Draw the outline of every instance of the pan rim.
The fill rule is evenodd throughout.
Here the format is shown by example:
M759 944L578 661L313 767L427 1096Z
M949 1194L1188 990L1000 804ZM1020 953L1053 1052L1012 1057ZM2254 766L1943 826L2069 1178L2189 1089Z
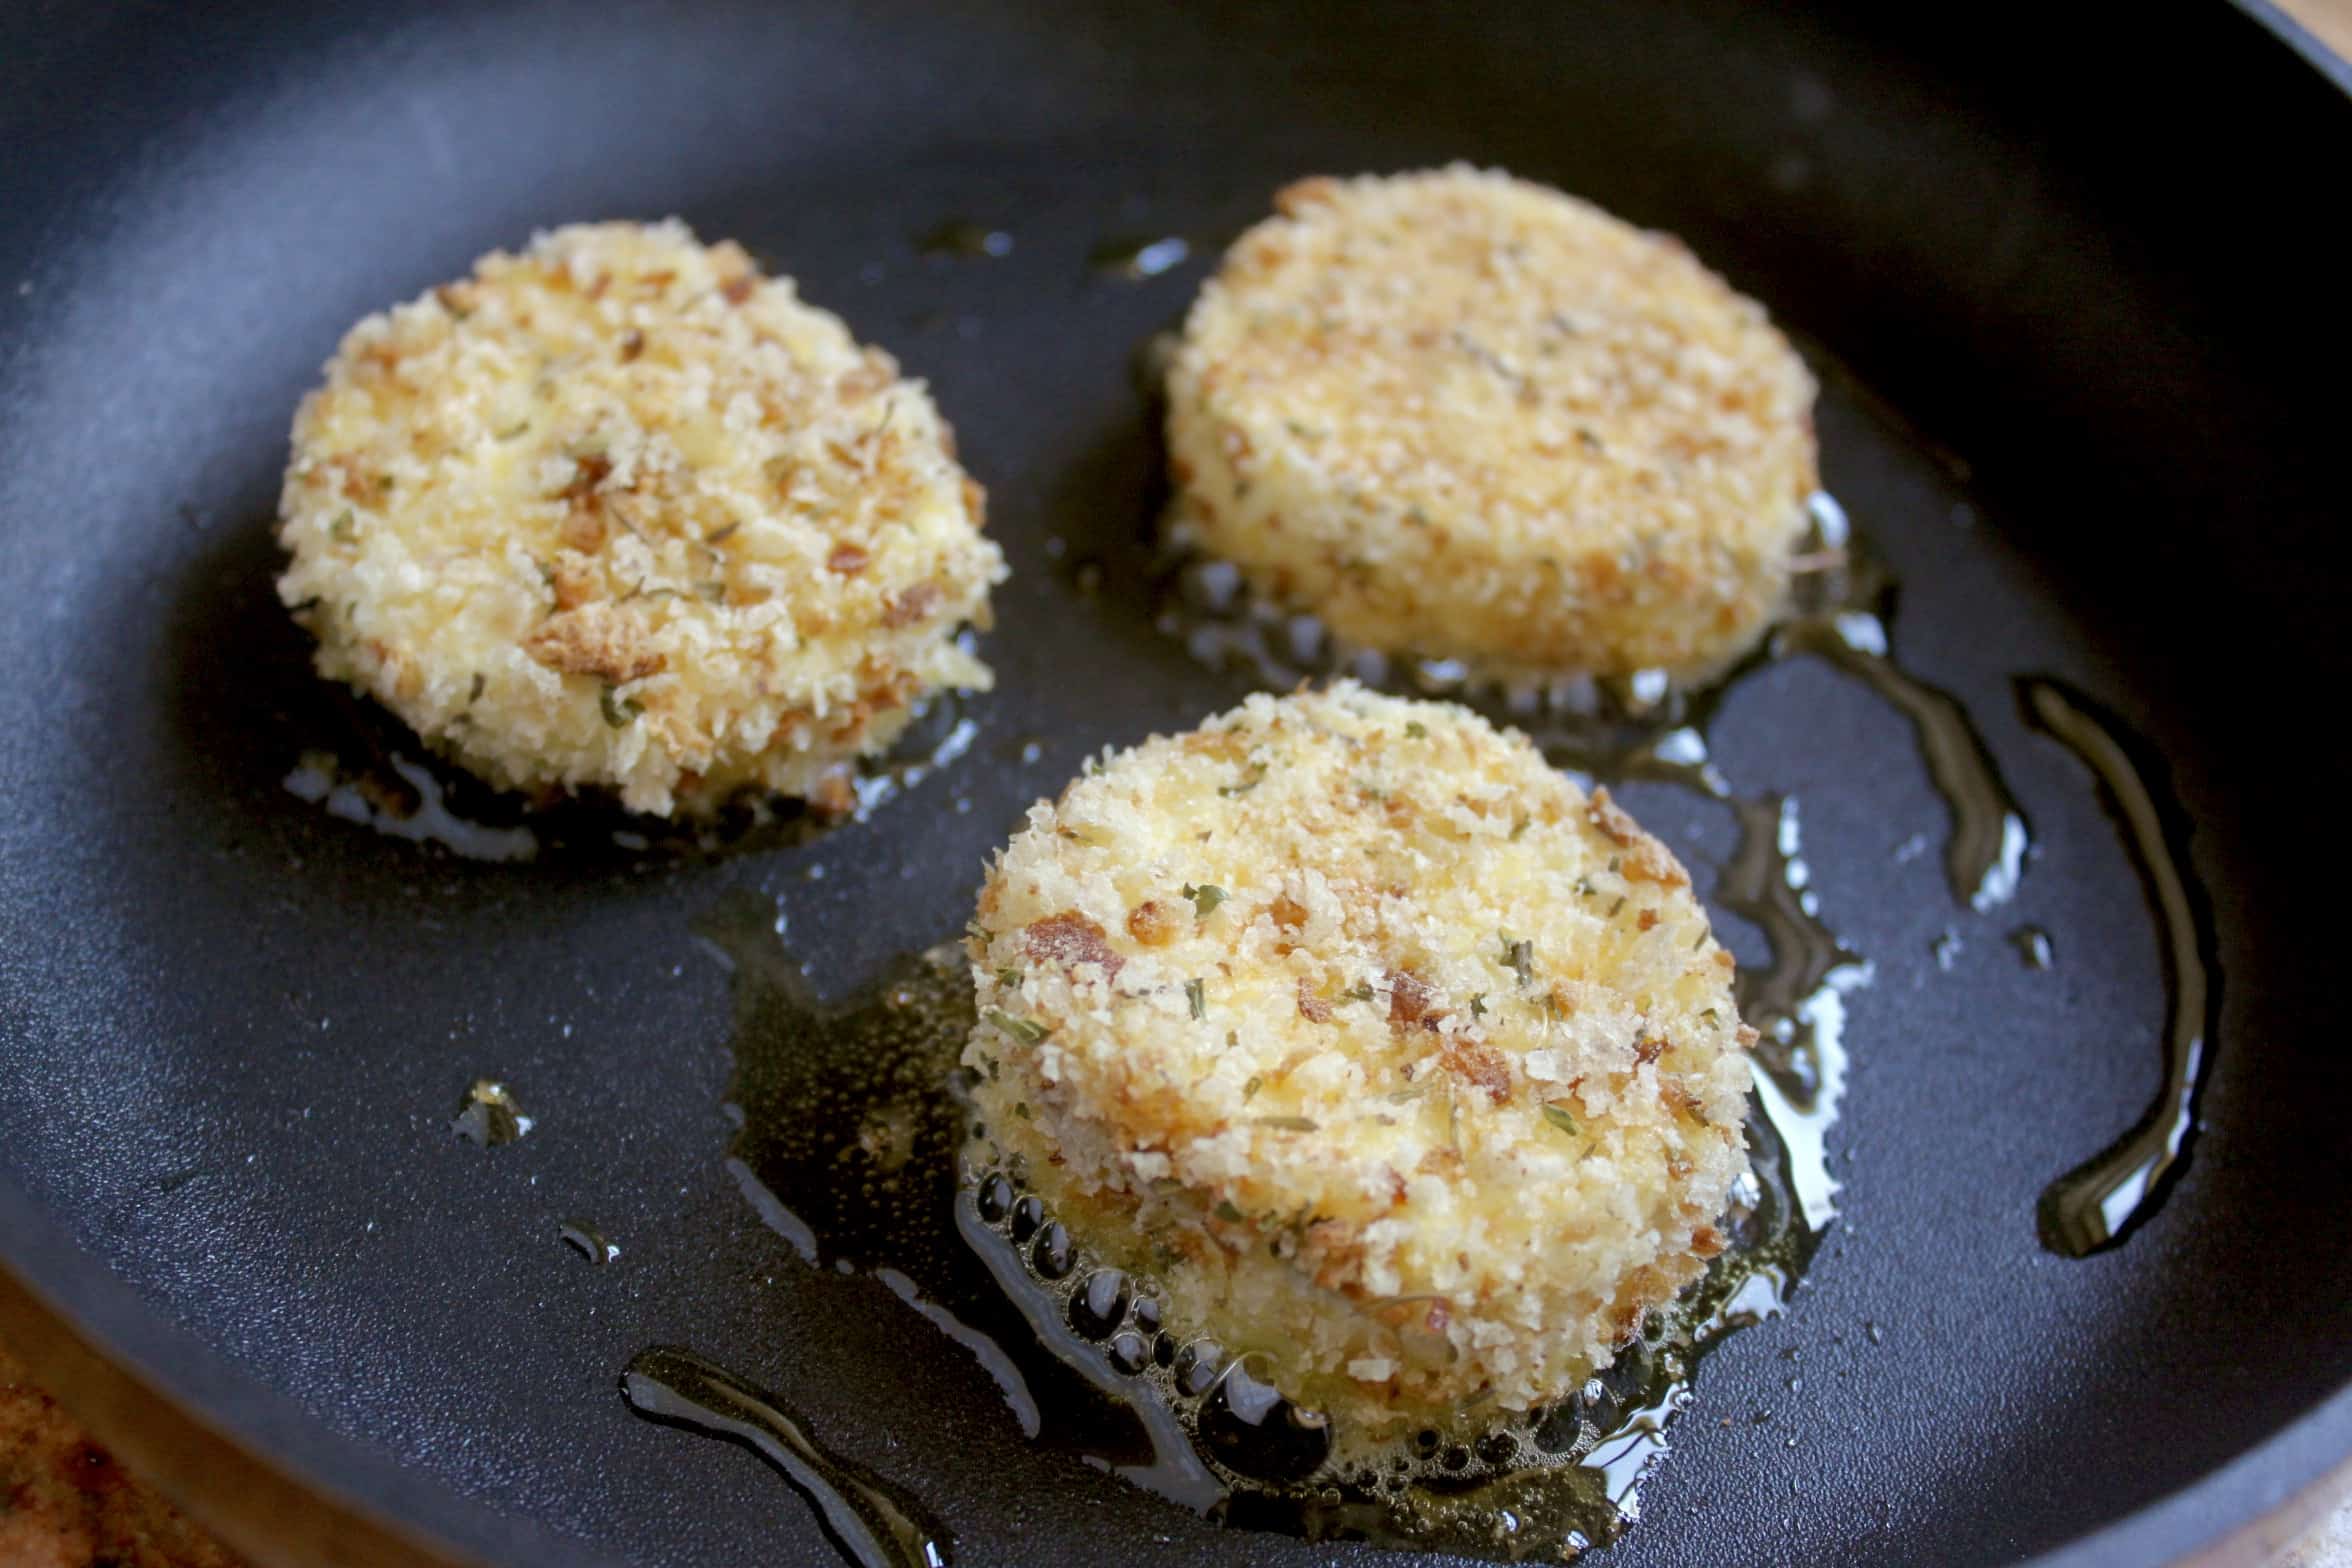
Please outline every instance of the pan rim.
M555 1534L536 1520L491 1509L439 1478L334 1427L159 1311L101 1260L78 1245L12 1177L0 1172L0 1327L19 1348L49 1346L62 1353L67 1376L28 1361L28 1370L135 1472L164 1488L174 1504L257 1564L297 1561L264 1529L284 1519L269 1508L291 1496L316 1514L307 1522L355 1568L401 1563L443 1568L531 1563L620 1568L618 1561ZM235 1487L167 1485L174 1473L223 1475L279 1485L251 1509L236 1506Z
M2229 0L2233 6L2290 48L2325 79L2348 96L2352 96L2352 60L2337 54L2273 0Z

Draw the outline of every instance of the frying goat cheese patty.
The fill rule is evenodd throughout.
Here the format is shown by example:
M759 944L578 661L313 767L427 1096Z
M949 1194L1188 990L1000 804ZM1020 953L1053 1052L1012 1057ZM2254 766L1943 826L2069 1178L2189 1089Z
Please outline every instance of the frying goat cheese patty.
M1171 520L1279 604L1316 613L1343 639L1393 652L1461 659L1494 676L1623 675L1654 668L1694 680L1718 671L1756 641L1783 607L1816 476L1812 377L1759 305L1735 292L1671 236L1641 231L1572 196L1458 165L1438 172L1295 183L1277 196L1278 214L1242 236L1192 308L1169 374L1168 442L1179 496Z
M355 325L296 416L278 535L292 557L279 596L317 637L317 669L380 699L436 748L499 786L543 793L608 788L635 811L694 814L750 789L848 805L851 762L886 747L923 699L944 687L986 688L990 671L954 639L963 622L986 625L988 587L1006 575L1000 553L982 534L984 494L956 463L952 434L920 383L900 380L890 355L858 344L838 317L799 302L791 279L765 277L733 242L706 247L673 222L578 225L539 235L521 255L493 253L461 280Z
M1188 734L1145 741L1039 805L988 873L968 941L980 1014L964 1059L978 1074L978 1116L1000 1153L1086 1247L1162 1283L1170 1329L1268 1357L1283 1392L1367 1436L1438 1417L1484 1395L1495 1412L1528 1410L1571 1391L1725 1244L1716 1223L1744 1170L1749 1031L1734 1011L1732 969L1675 857L1598 790L1588 798L1523 739L1453 705L1388 698L1343 681L1322 694L1256 697Z

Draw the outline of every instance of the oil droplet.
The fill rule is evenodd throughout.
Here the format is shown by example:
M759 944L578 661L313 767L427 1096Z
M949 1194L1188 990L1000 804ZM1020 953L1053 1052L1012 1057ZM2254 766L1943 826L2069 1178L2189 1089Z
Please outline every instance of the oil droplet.
M1144 281L1158 276L1184 263L1191 254L1189 243L1183 237L1170 235L1147 237L1116 237L1097 243L1090 255L1090 265L1096 272L1130 281Z
M633 1357L621 1377L621 1391L630 1408L647 1418L738 1442L752 1449L783 1474L814 1505L827 1536L856 1568L943 1568L951 1561L952 1539L913 1497L859 1464L826 1451L811 1438L804 1422L785 1412L775 1396L740 1379L694 1352L676 1347L652 1347Z
M2157 1094L2137 1122L2118 1140L2044 1189L2037 1207L2037 1227L2044 1246L2065 1256L2084 1256L2120 1242L2155 1209L2181 1173L2196 1129L2196 1106L2219 1016L2219 974L2210 901L2194 874L2187 815L2163 789L2163 765L2120 721L2086 697L2053 680L2026 677L2017 684L2026 719L2068 747L2094 775L2102 803L2119 825L2156 917L2166 989L2161 1081Z
M2027 968L2038 971L2050 969L2054 960L2054 951L2051 939L2045 930L2036 925L2027 925L2014 929L2008 936L2009 943L2018 951L2021 960Z
M966 218L951 218L924 232L915 241L917 250L925 256L965 260L993 260L1009 256L1014 248L1014 237L1008 232Z
M453 1121L453 1132L484 1148L509 1144L527 1135L535 1125L534 1119L522 1111L505 1085L491 1079L478 1079L470 1086Z
M591 1223L579 1220L570 1220L562 1223L559 1232L560 1237L592 1265L602 1266L617 1260L622 1250Z

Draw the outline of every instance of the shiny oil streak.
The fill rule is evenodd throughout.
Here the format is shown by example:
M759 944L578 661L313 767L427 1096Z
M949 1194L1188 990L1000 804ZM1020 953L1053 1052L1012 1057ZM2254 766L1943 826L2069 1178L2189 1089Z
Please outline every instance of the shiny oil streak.
M1251 593L1235 566L1194 553L1180 521L1169 526L1156 624L1201 663L1239 670L1265 689L1288 690L1305 680L1347 675L1396 692L1461 700L1527 733L1556 765L1609 781L1649 779L1678 783L1719 799L1733 792L1708 749L1707 727L1733 689L1773 664L1799 655L1812 657L1861 682L1910 722L1925 768L1950 813L1943 863L1955 900L1981 913L2014 897L2030 841L2028 825L1972 719L1958 699L1902 670L1891 648L1892 583L1856 536L1839 504L1825 493L1815 495L1800 558L1815 565L1795 579L1790 617L1754 652L1712 685L1683 690L1656 670L1605 681L1477 671L1459 660L1396 656L1343 643L1315 618L1267 604Z
M281 782L287 792L335 817L389 837L435 846L463 859L491 862L521 862L564 855L637 855L679 857L744 853L802 844L847 821L858 820L965 756L979 733L960 693L946 692L918 705L906 731L885 757L860 759L849 771L848 811L829 815L793 798L744 795L707 820L658 818L625 811L612 801L587 796L535 804L512 792L502 792L443 761L420 763L402 751L415 743L390 716L368 704L347 704L348 728L333 749L308 749Z
M2026 678L2018 682L2018 697L2029 721L2069 748L2094 776L2104 805L2116 819L2156 916L2166 991L2159 1090L2138 1121L2114 1143L2049 1184L2037 1204L2037 1226L2045 1247L2077 1258L2115 1244L2151 1212L2180 1172L2196 1127L2196 1106L2219 1014L2219 979L2210 903L2193 875L2186 815L2161 789L2161 769L2136 755L2144 750L2126 728L2088 699L2052 679ZM2047 963L2047 938L2027 958Z
M951 1560L951 1540L915 1499L863 1467L829 1452L810 1437L803 1423L779 1409L772 1396L688 1350L657 1345L634 1356L620 1378L623 1397L642 1416L743 1443L783 1473L816 1506L827 1534L856 1568L945 1568Z

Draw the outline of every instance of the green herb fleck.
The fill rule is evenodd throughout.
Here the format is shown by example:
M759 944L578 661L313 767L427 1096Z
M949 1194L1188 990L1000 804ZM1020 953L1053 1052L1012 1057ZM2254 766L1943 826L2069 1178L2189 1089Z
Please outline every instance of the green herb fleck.
M1405 733L1409 738L1418 739L1427 739L1428 732L1426 726L1418 720L1408 721L1405 727Z
M1023 1120L1031 1119L1032 1114L1026 1102L1017 1102L1012 1109L1016 1117Z
M342 542L351 542L356 536L356 517L352 508L346 507L336 517L330 525L329 531L332 538Z
M1720 1026L1720 1016L1718 1010L1709 1007L1700 1015L1705 1022L1711 1026Z
M713 545L723 542L739 530L742 526L742 519L736 519L712 531L704 537L704 543Z
M1281 1131L1312 1132L1318 1130L1318 1124L1309 1118L1295 1115L1272 1115L1253 1118L1258 1124Z
M1394 1104L1406 1103L1423 1097L1427 1093L1426 1085L1408 1087L1390 1092L1386 1097L1388 1102Z
M1608 912L1608 918L1615 919L1623 909L1627 901L1625 895L1619 895Z
M1193 902L1196 909L1196 918L1204 919L1217 907L1228 899L1229 895L1224 889L1215 885L1193 885L1188 883L1183 886L1182 896Z
M1188 1002L1191 1018L1197 1021L1205 1018L1206 1011L1205 984L1201 978L1187 979L1184 989Z
M1215 1207L1214 1213L1217 1218L1228 1223L1241 1223L1244 1218L1242 1211L1228 1199L1221 1199Z
M1261 1077L1254 1075L1247 1080L1244 1087L1243 1096L1245 1103L1252 1099L1262 1086L1263 1081Z
M1008 988L1017 988L1021 982L1021 972L1017 967L1008 966L997 969L997 978L1001 986Z
M1251 763L1238 783L1219 787L1218 793L1221 797L1232 798L1246 793L1255 788L1263 779L1267 771L1266 763Z
M1485 1003L1485 993L1477 993L1471 1000L1471 1009L1474 1017L1483 1017L1487 1011Z
M987 1015L989 1021L1001 1031L1028 1045L1039 1044L1048 1037L1050 1031L1031 1020L1017 1018L1002 1011L991 1009Z
M1556 1102L1545 1102L1541 1108L1548 1123L1573 1136L1579 1132L1578 1124L1566 1107Z
M495 439L502 442L514 440L529 431L531 424L527 418L509 427L494 433Z
M1510 834L1510 839L1515 842L1521 839L1529 828L1531 819L1525 814L1516 815Z
M610 727L616 729L624 728L644 711L642 705L633 698L619 697L613 684L607 683L600 688L600 707L604 721Z
M1355 986L1342 993L1342 1000L1369 1002L1375 1000L1375 992L1369 982L1360 982Z
M1579 896L1587 898L1594 896L1597 890L1588 876L1580 876L1576 884L1576 891Z
M486 674L482 672L477 672L473 675L469 693L468 704L478 701L485 691L487 681Z
M1514 940L1506 934L1499 934L1502 952L1502 963L1515 972L1521 987L1529 982L1532 972L1532 942L1526 939Z

